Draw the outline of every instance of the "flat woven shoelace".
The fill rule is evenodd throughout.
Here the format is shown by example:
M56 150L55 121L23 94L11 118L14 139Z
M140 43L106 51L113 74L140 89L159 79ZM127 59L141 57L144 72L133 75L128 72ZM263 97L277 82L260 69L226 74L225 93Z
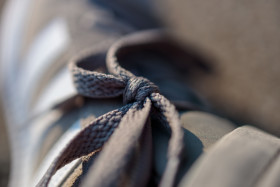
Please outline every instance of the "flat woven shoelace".
M55 172L62 167L73 160L97 151L103 148L93 166L93 168L82 184L85 186L117 186L119 178L133 147L137 142L147 127L150 126L150 116L153 111L153 116L160 120L162 125L171 131L171 135L168 147L167 164L160 182L160 186L173 186L175 181L176 175L179 165L180 157L183 147L183 131L180 124L179 115L174 106L170 101L160 94L157 86L145 78L136 76L120 66L115 55L120 47L129 40L131 40L131 36L120 40L111 47L107 53L106 70L100 73L100 68L94 60L90 62L91 70L81 67L80 60L73 61L69 66L72 73L74 82L79 94L87 97L96 98L112 98L122 96L125 104L124 106L120 108L107 113L97 118L83 129L79 133L66 147L54 161L45 174L37 186L47 186ZM141 36L147 39L149 36ZM140 175L146 175L145 172Z

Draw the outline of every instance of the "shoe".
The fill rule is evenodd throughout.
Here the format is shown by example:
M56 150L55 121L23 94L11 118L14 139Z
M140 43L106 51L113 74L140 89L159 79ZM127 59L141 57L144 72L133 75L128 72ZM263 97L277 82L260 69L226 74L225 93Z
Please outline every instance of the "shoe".
M212 71L202 56L185 48L169 37L168 33L158 30L138 31L156 26L151 21L146 27L141 24L136 26L138 22L124 19L118 6L113 6L109 1L99 4L95 1L72 1L67 4L56 0L57 6L53 6L53 2L35 1L30 4L36 7L55 7L43 17L31 16L34 24L26 33L29 37L20 37L19 45L12 45L12 37L23 32L23 28L16 31L11 28L18 27L17 22L12 22L10 26L3 25L2 46L9 44L7 48L2 48L1 57L9 62L5 68L4 97L6 114L12 146L12 173L9 186L91 186L145 186L150 185L173 186L184 184L185 179L199 164L201 159L209 157L219 144L232 131L236 128L236 124L215 115L215 111L208 105L208 101L189 86L189 77L195 69L208 73ZM14 10L13 6L25 12L26 1L11 1L7 9ZM74 25L81 22L72 20L80 20L86 28ZM75 56L71 62L68 71L65 64ZM4 23L8 24L8 12L4 18ZM208 179L204 177L202 182L207 183ZM26 17L17 15L13 19ZM195 184L195 177L189 180ZM91 26L93 17L96 24ZM226 149L230 155L232 149ZM99 16L92 16L92 11ZM234 155L238 160L240 155ZM18 64L23 68L17 69ZM205 175L212 175L208 171ZM56 19L59 12L60 18ZM51 40L53 45L48 45ZM13 90L18 90L17 95ZM10 34L9 29L13 30Z

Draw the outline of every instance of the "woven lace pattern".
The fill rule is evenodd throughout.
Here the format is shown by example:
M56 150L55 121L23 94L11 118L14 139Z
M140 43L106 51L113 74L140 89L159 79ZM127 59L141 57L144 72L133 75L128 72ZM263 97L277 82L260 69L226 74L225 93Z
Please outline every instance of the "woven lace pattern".
M141 162L138 170L132 171L130 176L137 176L130 180L130 185L135 186L142 186L147 184L150 175L148 171L151 167L151 154L146 154L148 150L144 148L150 146L149 139L151 120L151 114L155 117L160 120L161 124L170 131L171 135L169 142L166 168L160 182L160 186L173 186L175 181L176 175L180 162L180 154L183 148L183 132L180 123L179 116L173 104L160 93L158 87L147 79L142 77L138 77L127 70L121 67L115 54L123 41L120 41L111 47L107 53L107 60L101 63L94 60L88 62L93 68L89 70L81 65L82 59L78 58L70 63L69 68L72 73L74 84L79 94L86 97L95 98L106 98L123 97L124 106L120 108L107 113L99 117L92 121L74 137L60 154L53 162L37 186L47 186L56 171L68 163L76 159L94 152L101 151L89 172L83 181L82 186L120 186L124 175L125 170L128 166L128 162L132 157L132 153L135 146L139 140L144 138L148 143L145 144L142 152L138 153L145 155L145 158L137 157L136 161ZM98 68L102 63L106 68L101 71L102 68ZM90 55L100 55L100 51Z

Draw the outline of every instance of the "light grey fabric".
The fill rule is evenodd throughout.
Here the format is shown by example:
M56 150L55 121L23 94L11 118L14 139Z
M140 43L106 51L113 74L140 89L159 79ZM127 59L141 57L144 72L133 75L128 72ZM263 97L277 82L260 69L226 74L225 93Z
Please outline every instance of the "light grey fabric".
M255 128L249 126L246 126L238 128L224 137L198 160L186 176L184 177L179 186L194 187L204 187L202 186L217 187L223 186L230 187L243 187L266 186L266 187L279 186L279 172L280 164L279 166L280 150L280 139Z

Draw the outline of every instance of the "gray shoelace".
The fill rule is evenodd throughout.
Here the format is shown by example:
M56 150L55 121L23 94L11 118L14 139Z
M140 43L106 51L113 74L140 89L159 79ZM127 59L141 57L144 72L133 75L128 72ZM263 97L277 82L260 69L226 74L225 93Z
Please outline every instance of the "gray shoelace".
M105 71L101 64L98 60L90 62L87 66L91 69L83 68L82 60L74 61L69 66L73 76L74 82L79 94L87 97L96 98L110 98L123 96L125 106L107 113L99 117L87 125L66 147L51 165L37 186L47 186L51 178L57 170L73 160L89 154L95 152L102 150L94 163L90 172L83 182L83 186L117 186L122 175L125 166L134 146L145 133L149 132L150 121L151 113L171 132L171 136L168 147L167 164L163 175L160 182L160 186L173 186L175 181L176 175L179 165L180 157L183 147L183 132L180 123L179 116L174 106L170 101L160 94L157 86L148 80L142 77L137 77L130 72L120 66L115 55L119 47L130 38L125 38L112 46L108 52L107 57ZM143 169L141 179L142 183L137 184L139 187L149 180L148 172ZM148 167L152 162L146 160L148 163L140 163Z

